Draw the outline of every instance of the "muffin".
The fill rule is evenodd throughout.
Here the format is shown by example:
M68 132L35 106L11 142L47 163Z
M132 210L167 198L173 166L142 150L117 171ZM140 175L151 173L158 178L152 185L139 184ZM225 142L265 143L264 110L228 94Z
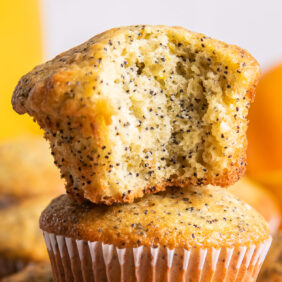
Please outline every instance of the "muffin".
M268 222L271 234L273 234L277 232L279 228L281 221L281 211L278 203L273 195L269 191L259 184L256 183L246 177L244 177L234 185L229 188L229 191L250 205L258 211L266 220Z
M282 231L281 231L273 237L273 242L268 255L262 267L261 273L260 273L258 278L258 282L281 282L282 280Z
M95 203L133 202L134 198L141 197L146 193L158 192L168 186L184 186L188 184L208 184L227 186L237 181L245 171L247 114L260 73L260 67L254 58L246 51L239 48L179 27L153 26L144 25L115 28L105 32L37 67L21 78L14 92L12 100L14 109L20 114L29 113L45 131L45 136L50 142L55 161L67 183L67 191L75 200L88 199Z
M108 206L95 204L88 202L78 204L72 201L65 195L55 198L43 212L40 219L40 226L43 231L51 263L55 281L121 281L179 281L255 281L257 275L271 242L268 226L262 216L249 206L224 189L208 186L199 187L187 186L182 189L178 187L170 187L164 192L148 195L134 203Z
M0 232L0 279L6 275L19 271L30 262L35 261L48 261L48 256L41 231L38 226L38 220L43 209L50 201L50 197L42 196L26 200L17 205L11 206L7 208L0 210L1 225Z
M49 263L47 262L43 262L41 263L33 263L29 265L21 271L17 273L4 278L0 281L5 282L51 282L53 281L51 267Z
M59 171L53 163L48 144L43 138L35 136L22 136L22 137L0 142L0 209L20 201L25 198L43 194L59 195L64 189L64 185L63 181L60 177Z

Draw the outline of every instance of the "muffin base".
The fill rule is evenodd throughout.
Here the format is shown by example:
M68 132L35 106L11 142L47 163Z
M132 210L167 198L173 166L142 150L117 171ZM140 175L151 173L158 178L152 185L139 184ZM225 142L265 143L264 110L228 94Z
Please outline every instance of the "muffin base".
M101 242L93 242L75 239L49 233L43 232L51 263L55 282L76 281L82 281L137 282L174 282L197 281L201 282L212 281L255 281L269 248L271 244L271 237L258 245L244 246L229 248L219 248L221 249L193 247L189 250L181 248L170 249L164 246L156 247L141 246L136 248L125 248L121 249L113 245L105 244Z

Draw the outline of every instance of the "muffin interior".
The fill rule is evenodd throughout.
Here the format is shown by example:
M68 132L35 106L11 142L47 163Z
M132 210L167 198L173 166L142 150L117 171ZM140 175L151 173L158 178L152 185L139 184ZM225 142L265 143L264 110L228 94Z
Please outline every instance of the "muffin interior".
M113 144L108 147L104 143L98 151L98 164L108 167L107 176L112 185L122 183L124 178L132 183L131 187L139 187L150 181L155 182L160 179L197 177L199 185L209 171L215 178L231 164L232 158L236 157L236 150L242 150L244 145L246 125L245 119L249 99L245 98L244 85L238 83L238 78L241 74L241 66L228 61L225 66L214 50L206 50L205 42L206 38L202 38L200 43L188 43L183 39L159 30L151 32L147 29L133 30L126 35L109 41L105 49L109 56L107 60L103 62L103 72L99 77L100 87L92 98L95 102L101 100L101 95L110 101L114 106L109 133L109 138Z

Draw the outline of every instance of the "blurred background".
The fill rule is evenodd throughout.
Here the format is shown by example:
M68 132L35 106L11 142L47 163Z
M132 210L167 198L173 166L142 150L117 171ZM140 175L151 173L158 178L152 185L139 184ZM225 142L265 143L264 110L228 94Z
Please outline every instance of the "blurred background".
M0 5L0 168L0 215L6 209L2 208L9 197L9 203L22 202L24 198L38 197L37 193L31 193L39 183L47 196L54 195L54 191L61 192L63 184L54 171L54 181L59 188L49 192L43 189L40 180L32 182L35 186L29 188L18 185L22 181L15 177L22 173L23 167L34 174L29 177L36 179L41 178L44 172L29 168L31 162L26 160L26 156L34 154L34 158L42 159L43 151L49 153L48 148L37 150L31 149L42 146L31 142L43 134L38 126L26 115L20 116L12 110L11 95L20 77L36 65L52 58L59 53L85 41L94 35L112 27L124 25L151 24L178 25L239 46L248 50L262 66L262 76L257 89L255 102L251 107L249 116L250 122L248 133L249 140L247 177L230 190L252 205L268 219L273 234L277 231L280 223L282 200L282 37L280 33L282 25L282 1L274 0L263 1L245 0L230 1L222 0L175 0L171 1L159 0L144 0L140 1L128 0L121 1L107 0L102 1L88 0L23 0L5 1L1 0ZM0 265L2 251L1 247L8 239L0 232ZM20 149L26 142L33 145L21 152ZM53 169L52 159L48 159L44 165ZM12 170L13 163L21 164L19 169ZM7 184L7 173L14 182ZM25 255L24 262L32 259ZM23 190L29 192L24 196ZM13 175L9 174L13 170Z

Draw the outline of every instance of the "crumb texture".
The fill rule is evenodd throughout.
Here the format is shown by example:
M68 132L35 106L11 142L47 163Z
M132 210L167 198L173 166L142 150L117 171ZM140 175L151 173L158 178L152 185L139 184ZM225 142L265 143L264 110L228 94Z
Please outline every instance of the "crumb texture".
M50 141L56 162L68 184L68 192L78 198L84 197L94 202L103 202L109 204L116 202L131 202L145 193L161 191L166 185L198 184L212 184L226 186L237 181L245 169L247 114L259 73L259 67L256 61L245 51L239 48L178 27L152 26L130 26L111 30L96 36L85 43L58 56L51 61L37 67L21 79L14 93L13 100L14 109L20 113L27 112L34 117L44 129L46 138Z
M154 246L183 247L188 249L195 246L220 248L231 246L259 244L269 237L268 223L256 211L225 190L217 187L206 186L200 187L190 187L182 188L170 188L165 192L148 195L135 203L114 205L109 207L104 205L95 205L91 203L85 203L81 205L76 204L65 195L61 196L54 200L43 212L40 219L40 225L43 230L58 235L91 241L98 241L122 247L136 247L141 245Z

